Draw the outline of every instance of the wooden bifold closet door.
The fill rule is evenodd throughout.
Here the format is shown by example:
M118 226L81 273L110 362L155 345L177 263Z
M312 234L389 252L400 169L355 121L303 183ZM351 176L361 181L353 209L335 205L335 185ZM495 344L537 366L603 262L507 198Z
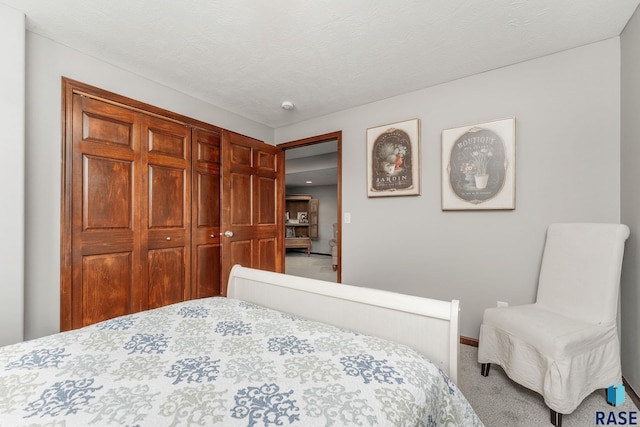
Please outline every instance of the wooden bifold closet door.
M220 295L220 132L190 127L176 121L154 116L75 93L71 95L71 115L66 119L67 131L65 184L69 193L63 212L68 208L70 217L66 231L70 233L68 259L63 255L63 270L71 272L61 282L61 330L73 329L125 314L158 307L192 298Z
M134 303L142 299L142 295L133 295L134 289L133 283L139 279L141 271L136 268L141 252L143 234L137 232L139 228L141 201L134 196L134 192L141 184L140 171L136 170L140 162L140 115L117 107L74 95L73 114L78 120L73 120L72 159L72 239L73 243L71 257L72 286L68 296L74 295L69 308L70 322L64 329L75 328L101 320L108 316L125 314L134 310Z
M189 298L191 234L191 164L191 129L176 123L149 116L79 95L73 95L72 174L72 284L71 329L120 315L181 301Z
M80 83L63 78L63 161L61 239L61 330L74 329L118 316L186 300L226 294L226 281L232 266L237 263L250 267L281 272L284 263L282 259L283 185L280 149L263 142Z

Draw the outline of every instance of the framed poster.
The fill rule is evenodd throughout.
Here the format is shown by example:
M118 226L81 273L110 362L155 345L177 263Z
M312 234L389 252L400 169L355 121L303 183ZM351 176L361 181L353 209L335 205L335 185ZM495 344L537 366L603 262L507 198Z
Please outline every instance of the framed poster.
M500 120L443 130L442 135L442 210L480 210L497 209L510 210L515 209L515 117Z
M419 118L367 129L367 197L397 196L420 195L420 163Z

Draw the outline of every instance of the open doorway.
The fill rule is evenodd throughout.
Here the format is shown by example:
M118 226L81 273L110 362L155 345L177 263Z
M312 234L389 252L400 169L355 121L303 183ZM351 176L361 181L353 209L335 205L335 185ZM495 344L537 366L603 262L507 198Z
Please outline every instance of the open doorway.
M285 143L277 145L284 151L285 167L285 216L286 220L283 232L285 236L285 272L295 275L330 281L341 282L341 137L341 132L331 133Z

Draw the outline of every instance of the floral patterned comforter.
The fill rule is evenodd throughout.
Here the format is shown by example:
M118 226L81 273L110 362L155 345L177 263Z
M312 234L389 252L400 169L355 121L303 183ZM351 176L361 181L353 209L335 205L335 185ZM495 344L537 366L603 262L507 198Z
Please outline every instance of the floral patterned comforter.
M482 424L459 390L441 370L408 347L227 298L209 298L186 302L110 320L76 330L0 348L0 426L192 426L377 426L478 426Z

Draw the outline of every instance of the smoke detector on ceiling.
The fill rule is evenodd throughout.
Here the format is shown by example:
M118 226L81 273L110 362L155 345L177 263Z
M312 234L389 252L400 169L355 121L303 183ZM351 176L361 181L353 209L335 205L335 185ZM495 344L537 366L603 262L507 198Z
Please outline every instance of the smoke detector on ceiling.
M288 101L283 101L281 105L282 108L286 110L291 110L294 108L294 104L292 102Z

